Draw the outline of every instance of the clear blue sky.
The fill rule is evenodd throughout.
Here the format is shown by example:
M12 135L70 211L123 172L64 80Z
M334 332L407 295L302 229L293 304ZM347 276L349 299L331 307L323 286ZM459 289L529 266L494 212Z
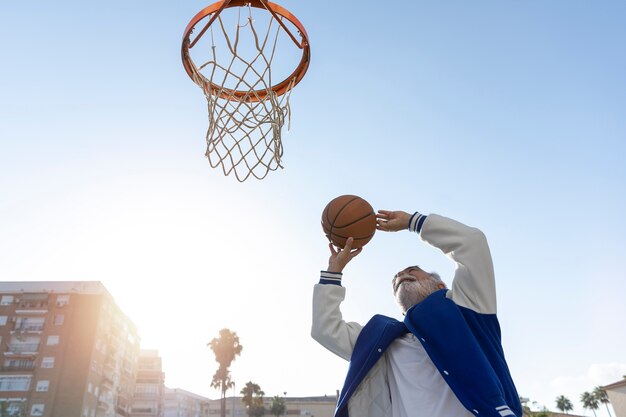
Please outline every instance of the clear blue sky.
M73 1L2 3L0 14L0 280L101 280L139 327L144 347L162 351L167 384L217 398L209 384L215 365L206 344L225 325L238 332L245 349L232 368L238 391L248 379L260 384L267 394L309 395L332 394L339 388L348 365L310 340L310 292L329 256L318 218L327 201L340 194L360 194L376 208L443 214L483 229L490 241L498 280L499 310L505 349L520 394L553 409L556 395L568 395L580 413L579 394L626 375L625 293L626 177L626 4L622 1L517 1L381 2L278 1L304 22L312 42L312 63L308 74L292 95L292 130L284 135L284 170L241 184L210 168L203 155L207 120L204 96L185 74L180 61L180 39L188 20L208 3L195 1L157 2L112 0L98 5ZM345 319L364 322L374 313L399 316L388 286L394 272L416 262L451 276L450 262L409 234L377 235L344 274L348 295L344 308Z

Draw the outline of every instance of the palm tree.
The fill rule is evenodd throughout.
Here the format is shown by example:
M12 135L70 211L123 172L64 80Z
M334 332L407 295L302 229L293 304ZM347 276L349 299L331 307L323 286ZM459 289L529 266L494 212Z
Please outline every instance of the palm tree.
M261 389L259 385L249 380L241 391L242 396L242 401L246 408L248 416L253 417L262 417L265 413L265 408L263 404L263 395L265 394Z
M556 398L556 408L568 415L568 411L569 411L573 410L573 406L570 400L566 397L562 395L561 395Z
M608 404L610 401L606 392L599 386L598 386L594 389L593 394L595 397L600 403L604 404L610 417L611 417L611 414L609 409Z
M212 379L211 387L221 390L221 417L225 417L226 407L226 391L234 385L228 369L237 356L242 352L242 346L236 333L226 328L219 331L219 337L213 339L207 344L215 354L215 360L218 362L219 366Z
M599 409L598 401L593 394L592 394L588 392L584 392L581 396L580 398L583 405L583 408L587 409L591 409L596 417L597 417L595 410Z
M285 414L286 410L285 400L282 398L278 396L274 396L272 400L271 410L271 414L277 417L281 417L280 416Z

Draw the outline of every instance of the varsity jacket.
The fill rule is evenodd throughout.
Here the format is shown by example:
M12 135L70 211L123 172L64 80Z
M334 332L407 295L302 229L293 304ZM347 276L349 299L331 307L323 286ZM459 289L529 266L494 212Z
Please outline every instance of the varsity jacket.
M343 320L339 304L345 299L345 289L341 284L342 274L322 271L320 282L314 287L312 337L334 353L351 362L337 405L335 417L391 417L391 402L387 370L387 349L396 338L410 331L419 339L425 350L445 381L464 407L476 416L497 417L522 416L522 408L504 356L499 325L496 313L496 297L494 271L487 242L482 232L445 217L432 214L426 217L417 213L411 219L409 230L417 232L423 241L441 250L456 263L455 275L450 289L439 290L408 310L403 323L391 317L376 315L364 326Z

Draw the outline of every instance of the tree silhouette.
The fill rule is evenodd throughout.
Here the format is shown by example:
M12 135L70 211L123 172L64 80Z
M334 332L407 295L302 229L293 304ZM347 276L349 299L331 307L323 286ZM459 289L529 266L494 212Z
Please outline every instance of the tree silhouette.
M227 390L233 386L233 382L230 375L229 368L232 362L242 351L242 346L236 333L225 328L219 331L219 337L213 339L207 344L214 353L215 359L219 365L217 370L214 375L211 383L211 387L219 389L221 393L221 417L225 417L226 409L226 402L225 398Z
M610 417L611 415L610 411L608 405L610 401L606 392L599 386L598 386L594 389L593 394L600 403L604 404L606 408L609 415Z
M557 409L558 409L566 414L570 414L567 412L573 410L573 405L570 400L566 397L562 395L561 395L556 398L556 405Z
M263 399L264 393L258 384L249 381L241 391L242 396L242 401L245 405L248 416L253 417L262 417L265 413L265 408L263 404Z
M592 410L594 414L594 416L597 416L596 411L599 407L598 401L593 394L588 392L584 392L581 396L580 399L583 405L583 408Z
M277 417L278 417L285 414L286 410L285 400L282 398L278 396L274 396L272 399L271 411L270 409L271 414Z

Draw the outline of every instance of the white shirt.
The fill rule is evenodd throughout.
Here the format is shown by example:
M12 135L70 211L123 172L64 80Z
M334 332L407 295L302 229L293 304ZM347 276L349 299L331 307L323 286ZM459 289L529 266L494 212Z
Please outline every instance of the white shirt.
M442 377L419 341L413 334L409 333L393 341L388 350L389 382L392 405L392 417L473 417L473 414L463 407Z

